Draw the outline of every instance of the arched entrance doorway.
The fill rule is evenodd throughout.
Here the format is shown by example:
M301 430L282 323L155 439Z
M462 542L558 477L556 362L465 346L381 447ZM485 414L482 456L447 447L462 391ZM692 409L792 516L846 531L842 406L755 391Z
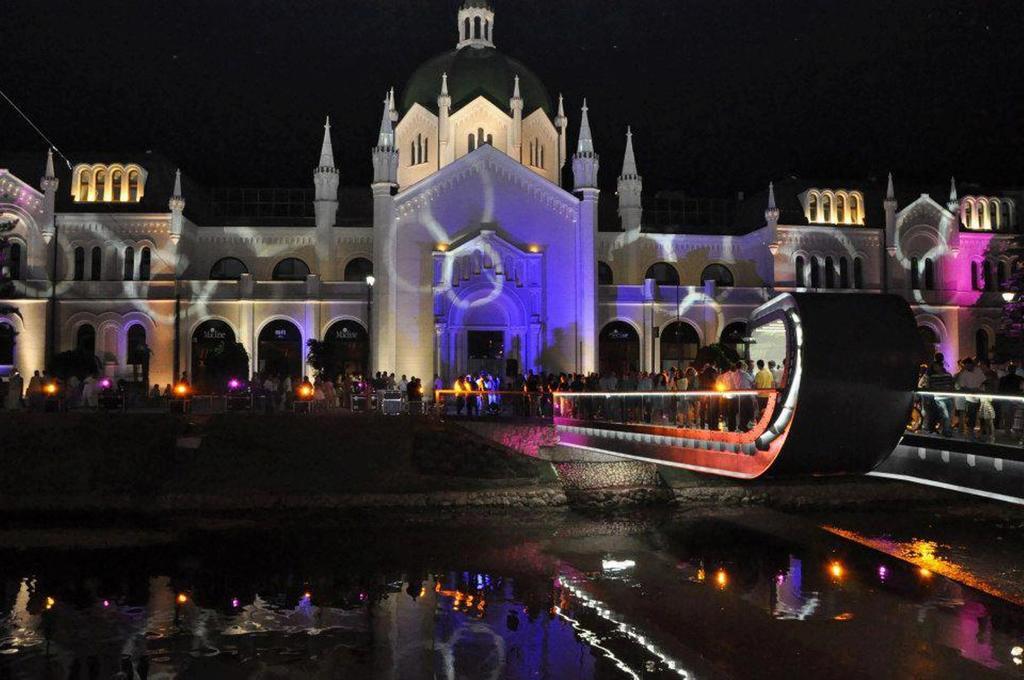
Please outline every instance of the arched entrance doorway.
M268 322L259 333L257 354L258 360L258 368L261 373L284 377L301 378L303 361L301 333L296 325L290 321L281 319Z
M334 322L328 329L324 336L323 340L329 349L328 355L329 359L324 369L326 377L332 380L339 375L348 373L365 375L368 369L369 345L368 333L362 324L354 320L347 319Z
M634 327L623 321L613 321L604 326L599 337L599 369L602 374L613 371L620 376L626 372L638 370L640 359L640 342L638 333Z
M983 329L977 329L975 336L975 351L977 360L980 361L984 360L987 361L990 359L990 345L988 333Z
M747 340L747 325L743 322L734 322L729 324L724 328L720 337L720 342L734 350L741 359L749 359L749 343Z
M939 339L935 331L931 328L927 326L918 326L918 332L920 343L919 348L920 358L920 363L931 364L934 359L935 354L939 351Z
M9 373L14 363L14 354L16 333L14 327L9 323L5 321L0 321L0 375Z
M661 348L661 369L666 370L678 367L685 370L696 357L700 343L697 331L689 323L678 321L670 324L662 331L660 336Z
M220 359L224 356L226 349L236 343L235 333L225 321L213 319L202 322L193 333L191 345L190 381L194 390L201 393L216 392L224 390L229 379L236 376L225 375L227 370Z

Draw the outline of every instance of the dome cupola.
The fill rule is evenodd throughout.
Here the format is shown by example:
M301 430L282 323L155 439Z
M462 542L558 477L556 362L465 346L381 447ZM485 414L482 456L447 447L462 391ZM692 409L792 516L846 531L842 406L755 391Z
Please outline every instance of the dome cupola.
M476 48L493 47L494 13L488 0L464 0L458 14L458 24L459 40L457 44L457 49L462 49L468 47Z

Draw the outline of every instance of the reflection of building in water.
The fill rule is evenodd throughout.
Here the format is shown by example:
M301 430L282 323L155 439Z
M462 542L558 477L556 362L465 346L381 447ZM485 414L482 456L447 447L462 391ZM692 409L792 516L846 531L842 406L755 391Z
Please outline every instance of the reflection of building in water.
M630 132L615 193L598 200L598 157L585 103L572 127L576 150L570 157L566 109L527 67L495 49L495 16L485 0L467 1L459 12L456 48L424 63L409 79L401 96L386 95L373 155L372 189L339 189L342 170L335 166L328 124L310 190L204 190L157 155L82 154L71 170L38 157L0 157L0 218L16 222L10 271L17 280L20 316L0 320L0 371L42 369L47 352L81 347L98 356L106 374L131 376L148 357L151 382L169 383L175 369L217 376L207 360L233 339L247 348L251 371L304 372L304 345L310 338L338 342L338 369L362 370L370 356L376 368L424 376L485 368L492 371L642 369L687 363L700 345L724 339L744 350L746 315L775 292L795 289L896 292L911 301L921 329L923 349L941 348L949 359L991 353L1001 305L999 290L1015 265L1004 252L1017 228L1020 191L959 194L956 188L898 194L892 181L842 184L788 178L763 192L731 199L703 199L676 192L645 194ZM652 140L640 152L656 154Z

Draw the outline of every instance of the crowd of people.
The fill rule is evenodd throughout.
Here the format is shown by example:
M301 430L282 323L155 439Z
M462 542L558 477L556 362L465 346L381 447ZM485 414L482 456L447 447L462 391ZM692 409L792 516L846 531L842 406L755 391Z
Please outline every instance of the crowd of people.
M1012 395L1021 396L1024 392L1024 378L1014 362L994 365L987 359L968 357L959 361L955 375L949 371L943 353L935 353L931 364L922 364L919 371L918 388L925 391L949 393L964 392L965 396L941 396L921 395L920 400L920 422L919 431L951 437L957 431L962 437L994 443L999 435L1020 445L1024 445L1024 403L1005 400L995 400L984 395Z

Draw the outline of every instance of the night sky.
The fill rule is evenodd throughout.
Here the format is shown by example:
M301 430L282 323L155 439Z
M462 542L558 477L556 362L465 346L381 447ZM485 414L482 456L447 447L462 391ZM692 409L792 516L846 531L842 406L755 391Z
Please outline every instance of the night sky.
M564 92L574 146L582 97L587 96L605 187L612 188L620 167L626 123L633 125L638 160L647 190L678 188L719 196L762 187L769 179L791 175L840 181L882 177L891 169L898 178L941 185L951 176L995 188L1024 184L1024 1L972 0L495 0L497 48L531 66L555 97ZM214 186L310 186L326 112L332 116L335 155L346 185L367 185L383 93L393 83L398 94L417 65L455 45L457 0L265 1L180 0L176 2L8 0L4 3L4 65L0 85L74 161L91 160L75 151L161 151L199 181ZM0 150L45 150L45 143L0 100Z

